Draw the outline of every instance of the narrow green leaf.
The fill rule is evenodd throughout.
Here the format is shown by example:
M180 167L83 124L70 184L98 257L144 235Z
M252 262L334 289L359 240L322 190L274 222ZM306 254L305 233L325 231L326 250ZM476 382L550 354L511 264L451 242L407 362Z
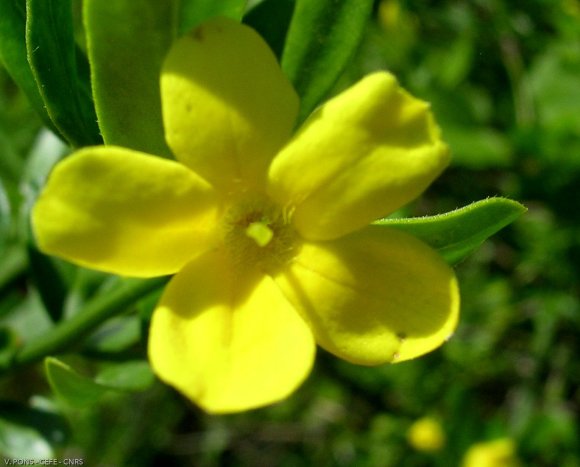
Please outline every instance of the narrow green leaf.
M145 390L151 386L155 380L155 378L147 361L141 360L135 360L111 365L100 373L94 380L100 385L124 391L141 391Z
M465 207L440 215L419 218L397 219L384 219L374 224L394 227L408 232L419 238L437 250L450 263L455 263L462 259L479 246L488 238L512 222L527 210L524 206L517 202L507 199L498 197L475 202Z
M267 43L279 60L281 58L287 34L294 9L296 0L265 0L254 7L244 17L243 22L257 31L260 35Z
M27 249L30 268L30 277L39 293L42 302L53 322L57 322L61 319L64 309L64 305L68 290L67 285L61 273L57 267L53 259L43 254L34 245L29 244Z
M48 381L54 393L64 401L74 407L85 407L94 403L100 399L109 389L96 383L89 378L81 375L75 371L69 366L55 358L47 357L45 360L45 369Z
M79 69L86 68L85 58L75 45L74 36L71 0L26 0L27 11L26 32L26 43L29 63L50 117L53 122L70 144L77 147L94 144L98 144L102 141L100 136L90 92L90 84L81 80Z
M370 15L373 2L372 0L297 0L282 57L282 68L290 79L301 98L300 121L307 117L332 88L350 60L361 40Z
M60 136L59 132L53 124L48 114L28 62L26 46L26 13L25 0L1 0L0 5L0 59L12 78L23 91L45 125Z
M70 435L65 421L58 415L41 409L28 407L13 401L0 401L0 453L7 458L23 460L38 460L54 458L56 454L56 448L61 448ZM5 461L4 466L9 463Z
M179 19L178 30L180 35L184 34L202 22L217 16L223 16L238 20L242 17L245 8L246 0L223 0L219 1L213 0L181 0L179 8Z
M176 34L178 0L153 1L149 0L85 0L83 9L88 51L91 66L93 91L99 123L105 143L118 145L158 155L171 155L164 138L159 85L160 72L163 60Z
M102 371L94 380L78 373L68 365L53 357L46 357L45 362L45 369L48 381L54 393L65 402L72 406L81 408L96 402L111 390L132 392L145 390L153 384L155 378L147 362L139 360L113 364Z

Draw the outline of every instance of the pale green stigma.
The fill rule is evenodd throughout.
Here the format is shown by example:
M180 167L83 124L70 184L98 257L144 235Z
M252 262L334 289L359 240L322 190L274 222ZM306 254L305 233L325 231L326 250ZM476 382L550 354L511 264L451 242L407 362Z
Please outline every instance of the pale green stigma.
M254 240L258 246L263 247L269 244L272 239L274 234L272 230L269 226L262 222L251 222L245 230L246 235Z

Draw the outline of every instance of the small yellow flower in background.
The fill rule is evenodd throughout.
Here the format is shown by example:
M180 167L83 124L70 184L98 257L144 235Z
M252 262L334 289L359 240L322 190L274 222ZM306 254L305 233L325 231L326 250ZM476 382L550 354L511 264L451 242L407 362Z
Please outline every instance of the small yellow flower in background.
M385 226L368 225L417 197L442 171L450 158L427 104L408 95L388 72L373 73L322 106L291 136L300 102L263 40L250 28L222 18L208 22L174 44L165 60L160 81L166 138L177 160L169 160L115 146L83 148L57 165L35 207L32 220L39 245L44 251L87 267L127 276L146 277L174 274L153 314L149 339L149 359L158 376L211 413L227 413L261 406L284 399L302 383L312 368L316 344L339 357L358 364L373 365L414 358L438 347L455 329L460 308L455 274L431 248L408 234Z
M471 446L465 455L462 463L462 467L516 467L521 466L517 458L515 443L510 438L502 438L492 441L478 443Z
M446 437L441 425L436 419L429 417L423 417L423 418L416 420L410 427L407 433L407 439L412 447L419 451L432 452L438 451L442 449L446 442Z

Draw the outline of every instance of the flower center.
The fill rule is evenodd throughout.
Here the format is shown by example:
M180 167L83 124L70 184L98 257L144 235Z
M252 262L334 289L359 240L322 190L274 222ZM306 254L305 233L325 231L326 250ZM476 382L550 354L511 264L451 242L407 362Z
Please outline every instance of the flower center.
M266 222L252 222L246 229L246 235L251 238L254 239L258 246L263 247L267 245L272 239L274 234Z
M290 214L285 212L279 207L267 200L260 198L246 200L235 203L226 211L222 221L223 231L223 240L226 248L236 264L243 267L256 266L264 272L272 273L289 262L296 254L299 246L298 237L290 222Z

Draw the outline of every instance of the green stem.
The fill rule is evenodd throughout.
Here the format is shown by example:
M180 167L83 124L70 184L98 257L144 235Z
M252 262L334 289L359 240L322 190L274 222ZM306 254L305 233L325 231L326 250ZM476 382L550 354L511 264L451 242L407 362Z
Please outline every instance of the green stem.
M27 344L13 356L10 367L14 367L35 362L49 355L61 352L83 337L104 321L120 313L137 300L145 297L165 285L168 279L166 276L147 280L130 280L111 292L97 298L85 306L83 310L70 319L62 322L43 337Z

